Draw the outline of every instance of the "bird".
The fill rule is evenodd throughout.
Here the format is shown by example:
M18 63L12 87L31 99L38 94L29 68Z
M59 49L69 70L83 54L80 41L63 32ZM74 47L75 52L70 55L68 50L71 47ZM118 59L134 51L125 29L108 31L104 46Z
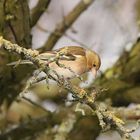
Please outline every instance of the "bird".
M62 76L65 78L71 79L75 77L76 77L76 75L82 76L81 75L87 72L92 71L92 72L95 78L97 73L97 72L99 69L101 64L101 60L99 55L94 51L90 49L81 47L79 46L66 46L59 49L48 51L41 53L37 56L36 57L41 60L48 65L50 69L54 70L57 74L57 75ZM18 63L22 64L34 64L30 61L28 60L24 60ZM53 61L49 63L47 62L53 58L57 58L55 57L60 56L58 60L59 61ZM12 62L7 65L14 65L17 63L15 62Z

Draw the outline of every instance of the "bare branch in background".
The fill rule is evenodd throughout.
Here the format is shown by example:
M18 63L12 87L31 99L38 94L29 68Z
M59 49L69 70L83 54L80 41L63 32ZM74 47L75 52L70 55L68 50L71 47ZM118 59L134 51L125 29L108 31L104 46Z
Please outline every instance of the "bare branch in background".
M23 99L35 106L39 108L46 113L51 113L41 105L35 102L28 98L24 96L20 99L22 100ZM20 100L19 99L19 101L20 101Z
M82 42L78 40L66 33L64 33L63 36L67 37L67 38L76 43L83 47L88 48L90 47L88 46ZM53 33L53 32L46 29L45 29L38 24L37 23L36 27L43 32L52 34L52 33L54 34L56 33ZM71 29L70 27L69 29ZM56 35L57 35L58 34L56 34Z
M35 8L32 9L31 14L31 27L33 27L38 21L41 16L48 7L51 1L52 0L39 0Z
M44 45L40 50L43 51L47 50L51 50L59 39L61 38L66 31L75 21L90 5L95 1L93 0L81 0L68 15L64 17L64 18L58 25L53 32L54 33L51 33Z

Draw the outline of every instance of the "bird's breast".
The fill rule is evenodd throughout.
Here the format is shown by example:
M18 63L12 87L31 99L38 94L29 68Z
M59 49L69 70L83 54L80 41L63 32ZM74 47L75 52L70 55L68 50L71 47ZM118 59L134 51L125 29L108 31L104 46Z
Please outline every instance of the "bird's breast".
M73 78L77 76L75 75L80 75L86 72L87 71L86 60L85 58L80 58L79 60L79 58L73 61L61 60L60 59L59 63L65 66L63 67L59 66L54 62L49 65L51 69L55 70L59 76L63 76L65 78Z

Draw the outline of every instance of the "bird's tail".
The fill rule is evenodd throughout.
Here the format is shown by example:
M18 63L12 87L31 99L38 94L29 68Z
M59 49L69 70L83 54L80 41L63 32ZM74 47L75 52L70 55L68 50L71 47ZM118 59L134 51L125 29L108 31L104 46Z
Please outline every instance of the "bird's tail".
M9 66L17 65L24 64L34 64L30 61L26 60L17 60L19 61L15 61L7 64Z

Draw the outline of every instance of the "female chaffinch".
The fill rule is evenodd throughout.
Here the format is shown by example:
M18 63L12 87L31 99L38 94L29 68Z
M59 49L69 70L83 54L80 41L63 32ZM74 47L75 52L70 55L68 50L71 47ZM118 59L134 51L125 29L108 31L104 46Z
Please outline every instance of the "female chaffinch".
M42 60L46 62L50 68L51 69L56 71L59 76L63 76L65 78L70 78L70 79L75 77L75 75L81 75L86 72L91 71L92 71L93 75L96 76L98 70L99 70L101 63L101 61L99 55L95 52L89 49L80 47L78 46L67 46L56 50L48 51L44 53L39 54L37 57ZM59 64L55 61L48 63L48 61L52 58L54 58L58 56L58 55L60 56L58 61L59 63ZM31 62L27 60L23 61L21 61L20 64L31 64ZM17 63L13 62L8 65L14 65Z

